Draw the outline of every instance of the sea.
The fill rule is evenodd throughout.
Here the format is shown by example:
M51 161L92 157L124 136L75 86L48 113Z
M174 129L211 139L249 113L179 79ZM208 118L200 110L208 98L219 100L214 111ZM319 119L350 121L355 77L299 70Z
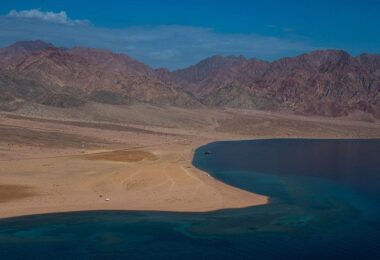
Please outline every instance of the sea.
M266 139L264 140L232 141L214 142L198 148L193 159L193 165L221 181L244 190L269 196L270 200L267 205L238 209L228 209L204 213L186 213L139 211L94 211L37 215L11 218L0 220L0 259L222 259L380 259L380 139Z

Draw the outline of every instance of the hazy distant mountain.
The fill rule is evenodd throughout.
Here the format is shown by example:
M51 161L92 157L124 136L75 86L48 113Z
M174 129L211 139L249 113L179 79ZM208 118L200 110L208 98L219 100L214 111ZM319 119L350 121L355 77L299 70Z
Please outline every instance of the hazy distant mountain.
M234 57L212 56L188 68L171 72L165 69L153 69L125 55L102 50L83 48L57 48L50 44L39 41L19 42L0 50L0 109L14 109L19 104L25 101L63 107L81 105L89 101L116 104L128 104L140 102L161 105L188 106L197 106L202 105L271 110L284 110L305 114L331 116L341 116L357 110L369 113L380 118L380 56L364 54L354 58L345 52L334 50L317 51L291 58L284 58L270 63L255 59L247 59L243 57Z
M239 82L239 84L247 84L252 81L256 80L257 76L261 75L268 66L268 62L252 59L248 60L241 56L237 57L233 56L226 57L220 56L214 56L201 61L197 64L184 69L175 71L175 75L189 83L190 89L193 93L199 96L203 96L208 94L216 88L218 88L222 85L227 85L235 82Z

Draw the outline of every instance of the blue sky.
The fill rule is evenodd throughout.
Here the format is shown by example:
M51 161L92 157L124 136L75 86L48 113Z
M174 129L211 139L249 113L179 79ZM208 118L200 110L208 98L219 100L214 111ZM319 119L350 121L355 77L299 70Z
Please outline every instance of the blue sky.
M365 52L372 53L380 53L380 1L372 0L355 1L351 0L309 1L253 1L236 0L232 1L195 0L191 1L154 0L138 1L109 1L61 0L50 1L36 0L30 1L0 0L0 46L5 46L17 40L42 39L60 46L70 47L79 45L89 47L103 48L128 54L154 67L166 67L173 69L188 66L208 56L217 54L228 55L241 55L268 60L272 60L285 56L292 56L313 50L330 48L343 49L355 55Z

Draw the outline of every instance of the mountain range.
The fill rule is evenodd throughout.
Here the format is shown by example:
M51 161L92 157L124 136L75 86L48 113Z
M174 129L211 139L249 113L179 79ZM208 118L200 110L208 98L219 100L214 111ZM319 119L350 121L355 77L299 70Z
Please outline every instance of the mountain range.
M33 102L49 106L67 107L80 106L88 102L95 102L122 105L141 103L187 107L211 106L278 111L278 110L301 114L327 116L344 116L356 111L371 114L380 119L380 55L364 54L354 57L344 51L336 50L319 50L291 58L287 57L271 62L239 56L213 56L187 68L171 71L163 68L154 69L124 54L118 54L103 50L79 47L71 48L59 48L41 41L16 42L10 46L0 49L0 110L15 110L25 102Z

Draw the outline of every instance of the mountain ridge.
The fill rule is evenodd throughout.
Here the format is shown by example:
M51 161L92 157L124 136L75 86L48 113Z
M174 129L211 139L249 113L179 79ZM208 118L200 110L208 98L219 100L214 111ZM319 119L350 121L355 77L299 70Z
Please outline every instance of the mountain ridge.
M380 56L364 54L354 57L342 50L319 50L293 57L287 57L271 62L261 62L254 59L244 60L237 64L223 68L216 74L212 72L208 73L203 71L209 69L202 61L196 65L180 71L179 76L183 75L184 80L196 71L208 77L203 79L207 82L203 89L192 88L188 91L194 91L196 95L200 96L203 103L207 105L225 106L241 108L272 109L289 109L296 113L327 116L344 116L355 111L360 111L372 114L376 117L380 117Z
M380 119L380 55L362 54L354 57L342 50L319 50L293 57L287 57L271 62L240 56L227 56L216 55L205 59L187 68L171 71L164 68L154 69L124 54L119 54L106 50L80 47L68 48L58 48L49 43L38 41L27 41L16 43L0 50L0 101L3 108L7 106L12 109L24 101L56 106L79 106L87 102L98 102L118 105L122 104L145 103L157 105L169 105L187 107L195 106L228 107L248 109L280 110L309 115L334 116L345 116L356 111L366 112Z
M71 95L75 99L79 99L83 102L73 102L77 104L91 101L114 104L128 104L142 102L160 105L171 105L186 106L198 102L191 95L177 87L170 86L161 81L154 69L123 54L116 54L106 50L77 47L68 49L49 46L31 51L26 51L19 55L13 51L17 46L12 45L0 51L0 70L7 73L12 73L18 77L41 83L50 92ZM14 96L14 98L23 98L22 92L18 91L8 92L8 96ZM8 57L2 60L1 57ZM39 98L34 100L38 102Z

